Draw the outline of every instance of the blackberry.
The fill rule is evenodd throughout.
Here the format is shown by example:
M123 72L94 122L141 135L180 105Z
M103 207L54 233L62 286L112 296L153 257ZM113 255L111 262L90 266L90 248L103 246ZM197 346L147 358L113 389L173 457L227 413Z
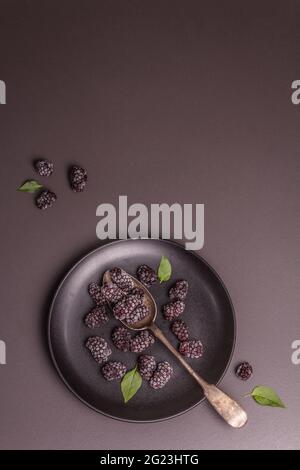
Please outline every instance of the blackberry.
M144 305L141 305L136 308L130 314L126 316L126 322L130 325L138 322L139 321L144 319L149 313L149 309L148 307Z
M106 300L101 290L101 288L97 283L93 282L91 283L90 283L88 287L88 291L92 299L97 306L106 304Z
M247 380L251 377L253 373L253 369L249 362L241 362L236 368L235 372L236 376L242 380Z
M107 323L109 320L109 318L106 312L105 305L100 305L102 306L97 306L92 309L86 316L84 321L86 326L89 328L98 328L103 325Z
M85 344L86 346L89 350L93 358L97 363L101 364L107 361L112 352L107 343L104 339L98 336L93 336L95 337L89 337Z
M190 358L200 358L203 354L203 346L200 340L191 340L189 341L184 341L180 343L179 348L179 352L184 356Z
M71 168L70 175L70 179L71 189L75 192L82 192L84 189L86 185L87 181L87 174L86 170L78 166L74 166Z
M185 304L183 301L179 301L174 301L167 304L163 307L163 313L166 320L170 321L175 319L184 312Z
M148 355L140 355L138 359L138 368L139 372L143 379L149 381L153 373L156 368L156 362L154 356Z
M102 367L101 371L104 377L107 381L118 380L122 378L125 374L127 369L125 365L121 362L115 361L109 361Z
M34 164L35 169L39 174L40 176L44 176L49 177L53 173L54 167L53 163L45 159L40 159L42 160L37 160Z
M146 349L155 342L153 335L146 330L142 330L133 337L130 342L130 348L131 352L133 352L138 353L143 351Z
M57 199L57 197L55 193L51 191L46 189L41 192L36 199L36 204L39 209L44 210L52 206Z
M173 369L171 365L166 361L162 362L160 362L157 367L149 381L150 386L154 389L159 389L164 387L170 379L173 373Z
M179 300L184 301L187 295L188 291L188 282L185 280L181 280L176 282L169 292L169 296L171 299L172 300Z
M134 282L132 278L127 272L122 269L118 267L114 267L114 268L110 270L110 275L111 279L117 286L123 290L128 291L134 288Z
M129 296L125 297L120 301L113 307L113 312L115 317L120 320L125 320L132 313L134 309L140 305L142 301L141 302L140 298L134 295L127 295Z
M116 348L124 352L130 351L130 347L131 335L129 330L123 326L119 326L114 329L112 335L112 341Z
M146 265L142 265L138 268L137 272L137 276L141 283L142 282L148 288L152 286L157 280L157 276L154 270L150 267Z
M101 288L101 292L106 301L113 304L117 303L120 300L124 297L124 293L116 284L110 283L105 285Z
M189 337L188 328L185 322L181 320L176 320L172 323L171 328L171 330L180 342L187 341Z
M129 294L135 295L140 298L140 299L142 302L145 296L145 294L143 290L137 287L136 287L131 290L130 290Z

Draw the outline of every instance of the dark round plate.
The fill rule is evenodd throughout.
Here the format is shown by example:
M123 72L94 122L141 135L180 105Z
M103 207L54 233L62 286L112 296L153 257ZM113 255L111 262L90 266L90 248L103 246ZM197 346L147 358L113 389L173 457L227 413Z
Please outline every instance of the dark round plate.
M138 266L144 263L156 268L162 255L168 256L172 264L173 274L169 282L155 285L151 291L158 304L158 313L157 324L177 348L178 342L169 329L170 325L160 314L161 306L168 302L168 290L176 279L186 279L189 283L189 292L183 317L189 327L191 337L202 339L205 353L201 359L189 359L190 364L210 383L218 383L225 372L231 359L235 341L235 320L233 306L226 288L218 275L203 259L176 243L162 240L140 239L117 241L103 246L93 251L80 260L68 273L59 286L51 306L49 322L49 342L51 354L60 376L72 392L83 402L97 411L114 418L131 421L154 421L166 419L182 413L197 405L204 398L202 390L171 354L158 340L147 352L153 354L158 360L168 360L174 368L174 375L164 389L155 391L145 382L139 391L128 403L124 404L118 382L108 382L102 377L99 366L92 358L83 344L89 336L97 334L109 340L111 331L118 323L113 317L105 327L95 330L88 329L83 322L83 318L93 305L87 291L88 284L93 281L100 281L104 271L118 265L134 276ZM122 353L112 345L113 352L111 359L124 361L129 369L135 365L137 357L135 353Z

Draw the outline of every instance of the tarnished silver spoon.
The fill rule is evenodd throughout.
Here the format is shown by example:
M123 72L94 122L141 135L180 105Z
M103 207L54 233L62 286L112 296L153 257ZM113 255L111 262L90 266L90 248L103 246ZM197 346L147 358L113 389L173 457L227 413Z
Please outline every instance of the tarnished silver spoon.
M247 420L247 415L243 408L234 400L214 385L208 383L190 366L179 352L172 345L155 323L157 315L157 305L153 297L147 288L134 277L130 275L136 287L144 291L144 299L143 303L149 308L149 315L142 320L130 325L125 322L127 321L121 321L127 328L136 331L149 329L170 351L203 389L206 398L222 418L231 426L235 428L240 428L246 424ZM103 284L112 282L109 271L106 271L103 276Z

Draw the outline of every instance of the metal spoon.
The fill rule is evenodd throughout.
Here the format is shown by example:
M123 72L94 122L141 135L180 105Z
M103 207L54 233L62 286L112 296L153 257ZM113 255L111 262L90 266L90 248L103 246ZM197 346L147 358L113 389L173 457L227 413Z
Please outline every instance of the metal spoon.
M130 276L136 287L144 291L144 299L143 303L149 308L149 315L140 321L130 325L123 321L121 322L128 328L135 331L148 329L163 343L182 365L186 369L202 388L207 399L220 416L230 425L235 428L239 428L246 424L247 420L247 415L243 408L234 400L214 385L208 383L190 366L179 352L172 345L155 323L157 315L157 306L153 297L147 288L134 277ZM103 283L112 283L109 271L106 271L103 276Z

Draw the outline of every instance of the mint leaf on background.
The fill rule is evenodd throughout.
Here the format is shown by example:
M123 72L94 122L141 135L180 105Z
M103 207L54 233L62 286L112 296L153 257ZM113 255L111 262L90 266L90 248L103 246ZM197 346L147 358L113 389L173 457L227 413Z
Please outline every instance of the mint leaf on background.
M278 395L272 388L265 386L256 386L252 391L250 395L257 403L263 406L279 407L284 408L285 408L285 404L283 403L281 399Z
M33 193L39 190L44 186L34 180L26 180L18 189L19 191L24 192Z

